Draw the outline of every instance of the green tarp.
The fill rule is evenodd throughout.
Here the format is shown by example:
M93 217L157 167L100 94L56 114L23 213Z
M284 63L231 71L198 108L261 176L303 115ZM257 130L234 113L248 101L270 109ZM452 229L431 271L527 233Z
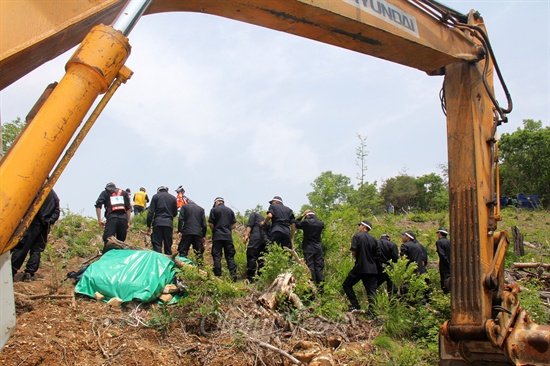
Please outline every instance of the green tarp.
M172 283L175 272L173 270L175 263L163 254L147 250L110 250L97 261L91 264L86 270L75 288L75 292L92 297L98 292L105 296L105 302L114 297L119 297L124 303L135 299L144 302L155 300L162 292L165 285ZM185 258L177 258L190 262Z

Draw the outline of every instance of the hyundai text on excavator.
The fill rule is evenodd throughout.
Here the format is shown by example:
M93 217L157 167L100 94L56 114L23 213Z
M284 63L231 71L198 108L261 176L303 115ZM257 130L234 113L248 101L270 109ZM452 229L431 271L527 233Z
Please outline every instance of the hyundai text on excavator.
M0 274L2 278L2 347L7 340L15 324L9 250L13 248L80 143L116 88L133 74L125 65L131 49L127 36L142 15L178 11L208 13L286 32L412 67L432 75L445 76L441 96L447 122L448 163L452 249L451 317L440 329L440 365L550 365L550 326L535 324L518 302L519 287L503 283L504 255L509 241L507 231L496 231L500 218L496 130L512 110L511 100L498 67L482 17L474 10L464 15L433 0L106 0L69 1L1 0L0 5L0 89L4 88L45 62L81 43L66 65L66 74L60 82L51 86L38 103L33 118L0 163L0 194L1 204L0 227ZM495 72L507 98L507 108L501 107L495 97L493 80ZM105 95L84 125L80 125L100 93Z

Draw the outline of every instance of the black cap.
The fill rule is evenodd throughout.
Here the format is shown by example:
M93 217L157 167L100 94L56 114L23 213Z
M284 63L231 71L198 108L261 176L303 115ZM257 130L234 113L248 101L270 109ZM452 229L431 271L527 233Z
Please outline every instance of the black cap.
M408 230L404 232L399 232L403 235L408 237L413 240L416 240L416 236L413 231L409 230Z
M218 196L218 197L215 198L214 202L218 202L219 201L224 202L224 199L223 198Z
M177 192L181 192L179 191L185 192L184 188L183 188L181 184L178 188L177 187L175 191Z
M441 233L445 235L448 235L448 230L445 228L444 227L440 227L436 232L437 233Z
M372 225L370 221L366 220L362 220L361 222L357 224L358 226L361 225L365 226L369 229L367 230L372 230Z
M382 234L380 238L382 239L386 239L388 240L390 239L390 235L388 234Z
M283 201L281 197L279 196L274 196L271 201L268 202L271 204L275 201L277 201L281 203L283 203Z

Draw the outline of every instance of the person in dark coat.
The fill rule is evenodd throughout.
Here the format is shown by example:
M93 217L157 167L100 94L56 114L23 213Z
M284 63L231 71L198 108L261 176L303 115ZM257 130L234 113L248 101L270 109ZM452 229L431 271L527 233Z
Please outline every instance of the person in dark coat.
M236 219L233 210L225 206L223 197L217 197L214 202L214 206L211 210L209 216L209 225L212 231L212 246L213 268L214 275L218 277L222 276L222 266L221 261L223 252L225 257L231 277L233 281L237 281L237 266L234 259L236 253L232 237L232 231L236 226Z
M108 238L112 236L121 241L125 241L128 229L131 223L131 207L130 199L126 191L116 187L115 183L109 182L99 196L95 203L96 213L99 225L104 229L103 237L104 245L102 252L104 254L108 251L107 244ZM104 214L106 221L102 220L102 207L106 208Z
M253 282L256 275L259 275L261 268L263 265L262 256L265 251L267 244L269 241L269 225L264 226L260 226L260 223L264 221L265 218L258 212L252 212L249 216L244 237L244 243L248 244L246 253L247 259L247 278L249 282Z
M178 237L180 240L178 247L179 256L186 257L192 244L198 266L203 266L203 259L204 247L206 243L206 233L207 229L204 209L191 200L188 200L187 204L180 207L178 219Z
M267 211L267 215L264 221L259 225L264 226L270 221L272 222L270 237L272 242L277 243L283 247L291 249L293 248L293 242L295 230L295 222L294 224L295 217L291 209L283 204L283 199L279 196L274 196L270 202L269 200L270 205Z
M21 267L27 256L30 253L23 276L23 281L29 281L32 279L39 268L41 256L41 252L45 249L49 232L51 227L60 218L60 201L54 190L51 190L21 239L17 245L12 249L11 254L12 275L15 277L15 275Z
M176 197L168 192L168 188L164 186L161 186L157 189L157 193L152 197L148 212L146 223L147 227L147 234L151 234L151 240L154 251L161 253L164 247L164 254L171 255L172 251L171 249L173 241L172 235L173 233L173 219L178 214L176 201ZM152 227L152 235L151 232L151 225Z
M296 228L303 230L303 238L302 249L307 267L308 267L312 277L313 282L317 285L320 293L324 292L323 284L324 280L323 269L324 271L324 262L321 235L325 227L324 222L318 219L314 211L310 210L306 210L295 222Z
M450 242L447 237L448 233L447 228L441 227L436 231L438 239L436 242L436 247L437 253L439 257L439 264L440 280L441 288L445 294L448 294L450 290L449 285L449 280L451 275L450 262L451 253Z
M391 241L391 238L389 234L383 234L378 241L380 249L380 257L377 263L378 275L377 284L377 288L381 286L383 283L387 283L387 288L390 293L394 293L395 291L393 284L388 274L384 272L385 268L391 267L393 263L397 262L399 255L399 251L398 247L395 243Z
M380 250L376 239L368 233L372 229L372 225L368 220L364 220L358 224L359 228L358 232L353 236L350 250L355 260L355 264L343 283L343 288L350 302L348 309L349 311L361 309L353 288L357 282L362 281L367 293L369 304L373 305L376 294L377 280L378 271L376 263L380 255Z
M416 236L413 231L408 230L400 233L403 235L400 253L401 257L405 257L409 260L409 264L413 262L417 264L417 268L413 272L418 275L427 274L428 257L426 248L422 244L417 241ZM425 281L428 287L424 294L424 298L421 303L426 302L431 291L429 287L431 283L430 279L426 277ZM403 293L408 293L408 284L405 284L402 289Z
M403 235L402 239L402 243L400 251L400 255L407 258L410 262L414 262L417 264L417 268L415 269L414 273L418 274L422 274L427 273L426 265L428 264L428 257L426 248L420 243L416 239L415 233L409 230L401 233Z

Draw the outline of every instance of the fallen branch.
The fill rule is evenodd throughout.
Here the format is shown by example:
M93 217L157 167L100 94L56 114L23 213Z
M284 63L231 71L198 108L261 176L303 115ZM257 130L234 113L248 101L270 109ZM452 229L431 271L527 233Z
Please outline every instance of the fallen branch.
M262 347L267 348L278 353L287 359L294 364L300 365L303 363L285 351L270 344L257 339L256 338L248 337L248 339L246 340L256 343Z
M28 295L16 292L14 292L14 295L23 297L27 300L34 300L43 298L58 299L62 299L73 298L73 295L50 294L46 294Z
M116 237L112 236L107 239L106 248L111 249L141 250L143 250L143 248L138 247L127 244L125 242L118 240Z
M529 263L517 262L513 264L514 268L537 268L541 267L547 270L550 270L550 264L544 263Z

